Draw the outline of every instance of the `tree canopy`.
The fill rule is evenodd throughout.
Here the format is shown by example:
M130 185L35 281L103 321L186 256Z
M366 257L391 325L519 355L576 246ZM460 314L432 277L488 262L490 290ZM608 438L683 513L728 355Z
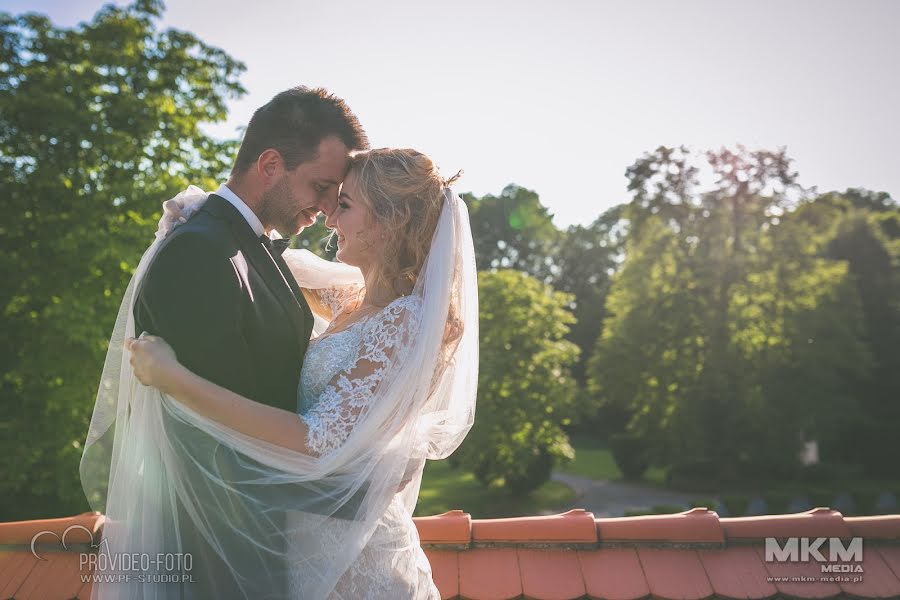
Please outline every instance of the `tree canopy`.
M63 504L73 510L86 506L78 480L78 464L108 339L125 288L144 248L151 242L161 203L191 183L209 187L229 169L234 143L217 141L204 133L200 125L224 120L227 100L245 93L238 80L244 65L185 31L157 29L162 4L141 0L127 7L106 6L91 21L70 29L56 27L42 14L0 15L0 169L3 222L0 226L0 272L5 282L0 291L3 389L1 452L10 465L2 482L2 511L6 518L56 515Z

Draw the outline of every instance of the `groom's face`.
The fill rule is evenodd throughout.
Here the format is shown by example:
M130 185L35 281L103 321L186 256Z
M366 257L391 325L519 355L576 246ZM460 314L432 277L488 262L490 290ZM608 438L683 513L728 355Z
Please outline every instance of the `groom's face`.
M272 227L285 237L293 236L314 223L319 212L329 215L336 206L340 185L347 171L349 150L339 138L332 136L323 139L320 143L315 158L298 165L295 169L288 171L263 195L262 210L266 217L264 224Z

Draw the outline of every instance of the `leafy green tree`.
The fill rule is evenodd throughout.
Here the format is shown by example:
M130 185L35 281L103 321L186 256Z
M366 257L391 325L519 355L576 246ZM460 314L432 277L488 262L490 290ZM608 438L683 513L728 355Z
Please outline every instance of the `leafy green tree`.
M628 228L623 216L625 205L618 205L608 210L588 226L576 225L570 227L560 235L559 245L554 254L556 273L552 281L557 290L572 294L573 300L569 307L576 319L567 338L581 349L579 360L573 367L573 374L579 383L583 385L586 360L593 348L599 335L605 314L604 307L612 276L623 259L624 243Z
M230 164L235 144L216 141L203 133L199 125L225 119L227 99L245 92L236 79L244 67L222 51L207 45L188 32L156 29L163 5L155 0L140 0L127 7L106 6L89 22L70 29L56 27L42 14L0 15L0 198L4 218L0 228L0 275L5 283L0 290L0 335L2 383L0 453L7 465L0 486L0 512L4 520L70 514L87 508L78 478L78 465L109 336L126 285L143 251L152 240L162 201L193 183L208 190Z
M462 198L469 208L476 259L479 269L517 269L546 281L553 274L553 256L559 233L552 221L552 216L541 203L537 193L511 183L504 188L499 196L489 195L479 198L469 194L463 194Z
M337 241L331 237L331 230L326 227L324 218L321 214L314 225L306 228L293 239L292 247L307 249L320 256L329 260L334 260L337 250Z
M607 299L604 332L588 365L590 390L605 404L623 407L631 414L627 430L651 443L655 460L661 465L711 460L719 476L736 469L776 475L793 466L795 453L804 439L832 433L843 412L854 409L854 400L843 383L866 372L869 360L861 335L858 295L848 281L846 264L821 257L809 231L778 222L802 193L785 152L749 152L741 148L710 153L705 157L717 180L711 189L700 190L693 160L684 150L660 149L641 158L628 172L634 199L626 210L630 224L623 266L615 276Z
M900 207L886 194L853 189L841 193L828 193L801 207L790 217L807 225L813 234L822 256L845 263L858 294L864 319L864 338L873 362L871 373L848 380L858 404L858 409L843 415L837 431L823 440L822 453L825 457L836 457L846 462L863 466L865 473L874 477L900 477L900 471L892 458L900 451L900 439L893 431L900 420L900 324Z
M515 494L529 492L547 480L556 461L573 457L573 452L563 428L575 413L576 384L569 371L578 354L578 347L564 339L574 319L565 306L572 298L519 271L500 270L479 273L480 344L479 387L475 424L460 449L450 457L453 465L465 465L484 484L504 487Z

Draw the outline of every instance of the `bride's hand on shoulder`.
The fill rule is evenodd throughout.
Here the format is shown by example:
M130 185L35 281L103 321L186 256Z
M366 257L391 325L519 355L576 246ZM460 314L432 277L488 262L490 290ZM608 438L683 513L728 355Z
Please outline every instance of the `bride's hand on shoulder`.
M124 345L131 353L130 361L136 377L145 385L155 387L166 393L182 367L178 361L174 350L166 341L159 337L143 333L137 338L127 338Z

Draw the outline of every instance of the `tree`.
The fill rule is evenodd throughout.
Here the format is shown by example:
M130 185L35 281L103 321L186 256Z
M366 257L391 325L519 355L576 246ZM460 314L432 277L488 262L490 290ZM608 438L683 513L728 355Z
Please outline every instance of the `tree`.
M518 269L546 282L553 272L553 255L559 233L552 221L552 217L535 192L510 183L499 196L489 195L479 198L466 193L461 196L469 208L476 259L480 270L499 269Z
M573 295L573 301L569 306L577 321L572 327L568 339L576 344L581 350L579 361L573 366L573 374L580 385L584 383L585 365L600 333L602 322L605 316L604 307L612 276L623 259L623 247L628 229L627 224L623 218L624 205L617 205L607 211L588 226L574 225L562 233L554 259L556 273L552 281L557 290Z
M109 336L126 285L144 249L150 244L163 201L192 183L207 189L225 174L236 145L215 140L201 132L200 124L224 120L227 99L245 93L237 79L244 65L186 32L155 29L163 4L153 0L140 0L127 7L106 6L90 21L71 29L57 28L42 14L0 15L0 197L4 221L0 229L0 273L5 283L0 291L2 363L2 432L0 450L7 465L1 485L0 509L8 520L71 513L86 508L78 477L78 465Z
M578 347L564 339L574 318L565 308L571 297L559 292L523 273L511 270L479 273L480 355L477 415L473 428L460 448L450 457L453 465L465 464L483 484L500 486L514 493L529 492L547 480L557 460L573 457L573 451L561 426L567 425L575 412L576 384L569 371L578 354Z
M900 471L892 458L900 451L900 440L893 430L900 419L900 322L900 209L887 194L852 189L842 193L831 192L820 196L799 208L790 218L806 224L815 235L821 256L845 263L859 298L864 321L864 339L873 363L871 372L850 381L859 409L846 414L833 434L822 441L822 455L828 457L837 457L849 463L861 465L869 476L900 478Z
M293 239L292 247L307 249L320 256L329 260L334 260L337 250L337 241L331 237L331 230L325 226L325 220L321 215L313 225L306 228Z
M846 264L820 257L811 233L796 224L779 221L802 193L785 152L725 150L705 155L717 183L710 189L699 191L694 163L686 152L662 148L641 158L628 172L635 197L625 211L630 223L623 266L614 278L607 300L604 330L588 366L590 390L606 405L623 407L630 414L627 431L651 442L654 459L662 466L712 460L719 476L739 469L776 476L795 465L794 456L804 438L831 434L842 415L856 406L845 382L866 372L869 358L861 341L859 301L848 278Z

